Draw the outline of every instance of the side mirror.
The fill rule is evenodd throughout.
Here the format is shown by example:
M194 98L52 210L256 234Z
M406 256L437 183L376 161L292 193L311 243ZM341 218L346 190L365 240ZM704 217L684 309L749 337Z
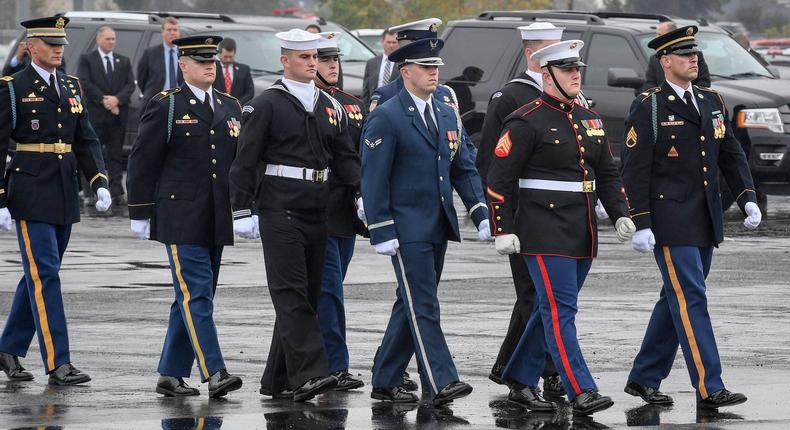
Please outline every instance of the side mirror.
M607 76L607 85L614 87L622 87L638 89L644 84L645 79L637 74L637 72L629 68L609 68Z

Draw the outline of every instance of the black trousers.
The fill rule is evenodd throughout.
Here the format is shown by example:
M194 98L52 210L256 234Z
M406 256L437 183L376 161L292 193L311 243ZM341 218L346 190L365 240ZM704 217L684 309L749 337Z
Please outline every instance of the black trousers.
M327 356L317 314L317 307L321 291L327 236L325 210L313 211L260 211L259 218L262 244L269 290L276 317L269 354L261 380L261 388L273 393L297 388L312 378L329 375Z
M512 313L507 333L504 339L492 370L500 374L509 361L525 329L534 305L536 291L535 286L522 255L518 254L509 254L510 264L516 295L516 301ZM543 376L549 376L557 374L550 356L547 356L546 365Z
M103 122L94 124L95 130L103 148L103 155L108 176L110 188L110 193L113 198L125 195L123 184L123 145L125 134L125 125L121 120L121 116L115 116L110 122Z

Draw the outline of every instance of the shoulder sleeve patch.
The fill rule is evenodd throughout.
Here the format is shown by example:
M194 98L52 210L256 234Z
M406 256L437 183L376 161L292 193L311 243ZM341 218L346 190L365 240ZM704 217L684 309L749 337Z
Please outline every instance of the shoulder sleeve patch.
M251 113L254 111L254 107L250 105L244 105L242 109L242 113Z
M383 141L382 138L373 139L369 139L365 138L364 141L365 145L372 150L372 149L376 149Z
M498 141L494 151L496 156L502 158L508 157L512 148L512 143L509 136L510 130L508 130L502 135Z
M637 144L638 137L634 127L632 126L628 132L626 137L626 141L625 143L627 148L634 148Z

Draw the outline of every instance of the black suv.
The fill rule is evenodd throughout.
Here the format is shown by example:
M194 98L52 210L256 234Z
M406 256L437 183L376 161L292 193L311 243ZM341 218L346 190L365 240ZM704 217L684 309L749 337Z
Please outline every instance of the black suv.
M724 30L703 20L693 21L661 15L624 13L561 11L509 11L505 12L485 12L476 17L449 22L442 36L445 41L442 56L446 64L441 70L442 78L451 79L453 86L467 84L472 99L462 116L464 124L474 140L479 141L479 135L490 96L518 73L527 68L516 27L539 21L548 21L565 28L563 39L579 39L585 42L582 55L587 67L583 69L582 88L586 96L594 101L594 109L603 117L606 130L616 156L621 153L624 133L624 119L634 98L636 90L642 86L651 51L646 44L654 37L657 24L671 20L679 26L698 25L699 31L696 38L711 72L712 87L722 94L729 109L732 129L749 156L751 170L758 188L758 198L764 210L765 194L790 194L790 82L778 79ZM725 203L728 207L731 199L724 196ZM474 77L464 82L463 76Z
M303 28L309 23L321 25L322 29L341 31L346 34L338 42L344 53L342 66L345 74L345 89L355 94L361 94L365 62L375 54L345 29L324 19L310 20L282 17L239 16L217 14L170 12L78 12L65 13L70 20L67 30L69 44L65 49L64 56L67 74L76 75L80 55L95 50L95 36L99 27L108 25L114 28L117 38L117 45L115 51L130 58L134 72L143 52L149 47L162 43L161 26L165 17L172 16L178 18L182 36L192 35L211 34L234 38L237 43L237 61L250 65L255 85L256 94L271 85L282 73L279 60L280 52L279 42L274 33L292 28ZM137 134L140 108L143 108L139 88L132 96L123 153L128 154ZM9 52L16 52L16 43L24 37L23 31Z

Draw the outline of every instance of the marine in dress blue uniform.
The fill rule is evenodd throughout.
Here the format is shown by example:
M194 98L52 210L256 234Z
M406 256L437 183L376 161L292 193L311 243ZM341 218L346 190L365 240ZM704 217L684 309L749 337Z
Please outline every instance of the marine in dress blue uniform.
M359 188L343 184L331 176L328 181L330 187L327 208L327 226L328 234L321 292L318 305L318 314L331 374L339 380L335 391L343 391L362 387L365 383L348 372L349 354L346 342L346 333L343 282L353 255L357 234L367 235L367 231L362 221L357 217L358 205L362 205L361 199L357 199ZM358 99L336 87L341 72L339 66L341 53L336 42L343 34L338 32L318 33L323 37L317 42L318 66L315 81L317 87L337 100L345 112L348 124L349 134L357 152L363 124L367 113L363 103Z
M159 241L166 246L176 299L171 303L168 328L158 368L160 375L155 391L166 396L186 396L199 394L198 390L188 386L182 378L189 376L196 359L202 382L209 381L209 397L220 397L242 386L241 378L228 374L221 352L213 316L213 304L219 273L223 248L233 244L233 228L229 193L228 172L235 155L240 128L241 108L237 99L212 88L214 68L217 45L223 38L216 36L196 36L173 40L179 51L179 63L185 82L179 87L159 93L150 100L142 117L138 136L129 158L127 185L132 230L139 238Z
M368 118L363 130L362 145L362 193L371 241L378 253L391 256L398 283L396 298L385 334L373 365L372 398L392 402L415 402L417 397L402 390L403 374L413 352L417 354L421 376L434 403L440 404L471 393L472 387L460 381L440 325L437 287L440 279L448 240L460 241L460 235L452 194L453 187L461 197L472 219L484 235L488 231L487 212L478 176L467 148L461 142L453 110L431 94L435 86L425 85L419 74L437 74L436 66L443 64L438 56L443 43L440 39L428 38L400 47L389 58L399 64L401 74L406 77L404 89L396 97L379 106Z
M543 93L540 98L522 107L506 118L489 170L487 191L491 204L491 221L496 237L496 249L501 254L521 253L536 285L537 303L518 344L503 373L503 379L511 383L510 401L534 410L554 410L556 405L543 399L536 387L545 365L545 354L548 350L559 373L575 413L588 414L608 408L614 403L609 397L601 396L581 352L575 325L578 294L598 252L597 221L594 210L596 198L600 198L609 213L615 216L618 239L627 240L633 230L619 176L599 115L575 103L582 62L578 54L584 42L572 40L547 46L532 54L543 70Z
M62 298L59 271L70 236L72 224L79 222L78 169L85 174L91 188L100 197L95 208L106 212L111 202L100 145L82 102L82 95L78 79L56 70L67 42L65 28L69 18L55 16L21 22L26 29L32 60L26 68L0 81L0 173L5 172L6 158L10 148L15 152L4 178L0 178L0 228L10 231L12 217L16 222L24 274L18 285L0 342L0 368L13 380L33 380L33 375L24 371L18 361L17 356L25 356L33 336L37 334L45 372L49 375L49 384L70 385L88 382L91 378L71 365L67 327ZM10 147L10 139L16 142L16 147Z
M747 161L741 146L732 133L727 111L721 96L712 89L690 85L698 72L697 49L694 37L698 28L689 25L655 38L648 45L655 50L667 78L664 83L641 94L633 103L626 119L625 147L623 153L623 178L632 216L637 229L632 242L637 251L654 253L664 284L650 319L641 349L635 359L625 391L650 403L672 403L672 399L658 391L662 380L669 375L679 345L682 350L699 406L715 408L745 402L744 394L728 392L722 380L720 360L707 307L705 279L710 269L713 250L723 239L723 222L718 178L721 171L741 208L748 216L744 224L749 228L756 228L761 218Z

